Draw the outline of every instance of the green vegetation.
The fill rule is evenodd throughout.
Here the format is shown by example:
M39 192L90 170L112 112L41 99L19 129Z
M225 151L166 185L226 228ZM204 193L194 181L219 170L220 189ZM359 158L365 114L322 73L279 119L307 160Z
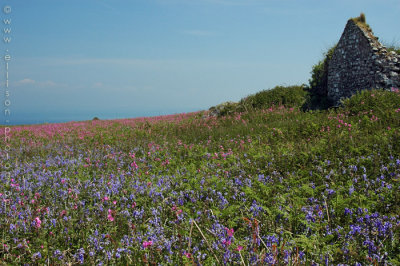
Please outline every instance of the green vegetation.
M272 106L278 106L282 105L289 108L294 107L300 106L304 103L305 99L306 93L304 86L286 86L288 87L281 86L277 86L272 89L261 91L253 95L248 96L239 102L239 111L264 109L268 108Z
M332 46L324 55L324 59L320 61L312 67L311 75L311 79L309 81L309 85L307 88L308 93L306 103L302 106L303 110L307 110L326 109L332 106L332 102L328 98L328 73L329 63L333 55L336 45Z
M387 46L387 51L391 52L392 51L393 51L399 55L400 55L400 46L398 45L393 44L391 45L387 45L386 48Z
M251 95L236 103L229 102L210 108L210 112L203 112L148 118L114 120L101 120L96 117L86 122L12 127L7 138L0 137L7 149L0 153L2 169L11 170L0 175L0 228L1 236L0 263L8 265L215 265L400 265L400 92L397 87L390 90L364 90L345 100L339 108L305 112L301 109L323 109L329 106L326 96L327 71L335 46L313 68L309 86L280 86Z
M211 114L216 116L220 117L233 114L238 111L239 107L238 103L232 102L227 102L211 107L209 110Z
M400 93L378 90L364 91L344 101L343 106L335 110L301 112L301 93L293 98L293 91L286 88L274 89L243 100L252 109L218 118L203 113L148 119L104 121L34 126L26 128L12 127L8 155L11 162L18 162L18 171L12 171L10 176L0 175L0 196L3 204L0 210L2 244L0 259L3 264L67 265L71 264L162 265L309 265L313 264L336 265L398 265L400 261L400 125ZM284 103L294 106L287 108Z
M361 13L359 17L352 19L355 20L357 22L365 24L366 22L366 18L364 13Z
M297 107L303 105L305 101L307 93L304 85L296 86L277 86L272 89L268 90L264 90L252 95L250 95L240 100L238 103L228 102L210 108L211 112L216 114L221 117L238 112L244 112L265 109L272 107L280 106L284 106L288 108L293 107Z
M353 18L352 19L357 25L367 30L368 31L372 31L370 26L366 23L366 18L364 13L361 13L359 17Z

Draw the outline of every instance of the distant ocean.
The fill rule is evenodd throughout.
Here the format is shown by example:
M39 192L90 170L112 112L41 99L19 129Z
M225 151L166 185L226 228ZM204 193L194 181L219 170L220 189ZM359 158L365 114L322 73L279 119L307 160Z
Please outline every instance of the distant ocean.
M13 117L10 117L9 121L7 124L4 118L0 123L2 125L32 125L36 124L55 123L63 123L73 121L81 121L93 119L86 116L82 116L60 117L48 117L22 116L18 117L17 116Z
M135 112L126 112L116 113L118 112L98 113L93 112L87 113L61 114L44 113L36 114L31 113L27 114L20 114L14 113L8 117L9 121L10 122L6 123L6 116L0 117L0 125L29 125L51 123L62 123L74 121L83 121L92 120L95 116L102 120L115 119L122 119L142 117L158 116L165 115L190 112L201 110L199 109L193 109L191 110L167 110L157 111Z

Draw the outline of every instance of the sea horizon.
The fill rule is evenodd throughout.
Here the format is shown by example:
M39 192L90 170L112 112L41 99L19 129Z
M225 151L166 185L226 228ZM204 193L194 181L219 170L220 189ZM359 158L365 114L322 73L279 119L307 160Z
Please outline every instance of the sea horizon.
M45 114L15 114L9 117L8 122L4 119L0 122L0 126L10 126L33 125L74 122L87 121L92 120L97 117L100 120L133 119L135 118L146 117L151 117L177 114L184 113L196 112L201 110L201 108L190 108L192 109L180 110L168 110L154 111L132 112L106 112L102 113L90 112L85 112L70 114L59 114L55 113L51 115Z

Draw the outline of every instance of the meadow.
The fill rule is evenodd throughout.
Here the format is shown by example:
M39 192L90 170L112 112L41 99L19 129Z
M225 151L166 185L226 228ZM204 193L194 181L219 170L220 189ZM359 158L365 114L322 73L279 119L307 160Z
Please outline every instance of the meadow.
M13 126L8 143L1 129L0 226L0 260L2 264L93 265L324 265L338 264L357 265L400 265L400 91L394 87L391 91L364 91L345 101L342 107L323 111L302 111L299 105L264 100L257 108L235 111L219 117L209 116L207 111L159 117L121 120L101 120L29 126ZM5 162L11 162L12 168L5 172ZM9 152L3 147L9 143Z

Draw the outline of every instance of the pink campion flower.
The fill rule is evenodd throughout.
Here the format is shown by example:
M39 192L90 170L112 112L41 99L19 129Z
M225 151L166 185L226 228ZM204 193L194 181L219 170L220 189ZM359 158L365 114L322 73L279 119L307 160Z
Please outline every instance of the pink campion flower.
M42 221L41 221L39 217L36 217L34 221L35 221L35 226L36 228L40 228L41 226Z
M137 204L136 203L135 201L132 205L132 208L135 208Z
M223 240L222 243L227 246L231 245L231 241L230 240L226 241L228 240Z
M110 199L106 196L102 199L105 201L106 201Z
M131 164L131 168L132 166L135 170L139 168L135 161L134 160Z
M148 247L152 246L153 242L154 241L149 240L151 241L145 241L143 242L143 246L144 248L148 248Z
M113 204L116 205L117 201L115 200L114 199Z
M239 246L235 249L240 252L243 248L242 246L238 245Z
M233 227L232 229L225 228L227 231L228 236L231 237L233 236L234 231Z
M112 215L112 210L110 209L108 209L108 214L107 219L110 221L114 221L114 217Z

